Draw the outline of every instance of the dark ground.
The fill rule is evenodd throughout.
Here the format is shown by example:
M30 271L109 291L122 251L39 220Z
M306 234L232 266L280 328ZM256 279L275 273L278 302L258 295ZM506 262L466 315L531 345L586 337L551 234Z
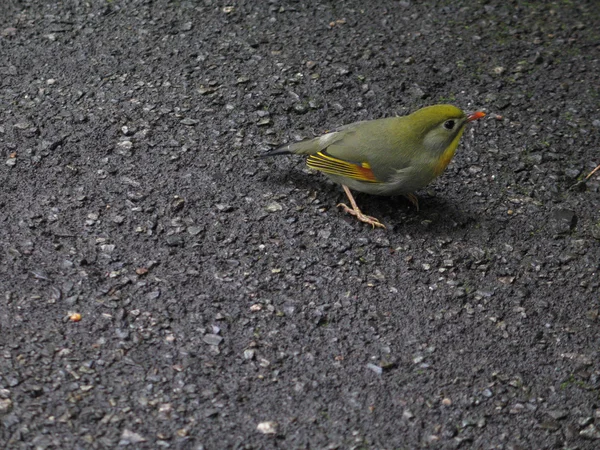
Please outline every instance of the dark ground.
M485 449L600 448L599 174L577 185L600 161L600 5L595 1L531 2L522 8L505 1L372 2L214 1L7 1L0 5L0 135L1 163L0 370L0 440L9 448L106 448L131 443L134 448L480 448ZM343 197L340 188L304 168L302 158L258 159L253 156L280 142L313 135L346 123L410 112L441 101L488 112L488 117L468 129L454 161L444 175L420 195L419 213L405 199L357 196L361 207L387 224L388 230L372 230L334 207ZM83 315L80 323L68 320L73 311Z

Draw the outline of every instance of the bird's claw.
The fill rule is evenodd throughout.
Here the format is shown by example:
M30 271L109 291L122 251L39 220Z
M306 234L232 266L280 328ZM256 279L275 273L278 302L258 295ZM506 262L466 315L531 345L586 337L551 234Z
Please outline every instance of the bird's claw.
M363 214L359 209L353 209L349 207L343 203L337 204L337 207L341 207L345 212L355 216L359 221L369 224L374 228L378 227L379 228L386 228L385 225L380 222L377 218Z

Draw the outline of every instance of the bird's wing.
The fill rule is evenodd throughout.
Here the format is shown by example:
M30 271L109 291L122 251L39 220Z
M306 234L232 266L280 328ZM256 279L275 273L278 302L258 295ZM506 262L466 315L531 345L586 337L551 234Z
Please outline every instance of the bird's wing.
M355 165L359 167L357 180L364 174L359 168L368 168L374 181L381 182L388 182L398 172L411 166L416 150L401 143L411 131L404 124L401 118L395 117L351 124L341 128L335 132L335 139L323 149L330 158ZM357 174L356 168L350 173ZM403 151L397 151L400 146Z
M307 166L325 173L346 177L362 181L375 183L379 182L375 176L368 162L354 162L348 161L331 156L324 150L309 156L307 160Z

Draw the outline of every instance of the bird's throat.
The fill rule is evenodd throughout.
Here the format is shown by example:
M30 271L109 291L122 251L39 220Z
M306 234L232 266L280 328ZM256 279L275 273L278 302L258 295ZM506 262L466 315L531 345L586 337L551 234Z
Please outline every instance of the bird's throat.
M446 168L452 159L455 153L459 143L461 137L464 131L464 126L457 134L453 140L447 148L443 152L435 166L434 171L435 177L439 176Z

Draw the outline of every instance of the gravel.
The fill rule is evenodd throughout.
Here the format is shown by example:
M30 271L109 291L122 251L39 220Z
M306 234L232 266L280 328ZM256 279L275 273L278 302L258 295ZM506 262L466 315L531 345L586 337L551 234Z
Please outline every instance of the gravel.
M599 163L600 11L595 2L357 2L176 2L161 0L41 2L0 2L0 184L0 441L8 448L424 448L597 448L600 444L599 266L600 256L600 175L584 179ZM441 101L489 114L468 128L453 162L438 180L419 193L420 211L405 199L356 195L362 210L386 223L387 230L372 230L335 207L344 198L341 189L305 167L301 157L255 158L263 151L355 121L401 115Z

